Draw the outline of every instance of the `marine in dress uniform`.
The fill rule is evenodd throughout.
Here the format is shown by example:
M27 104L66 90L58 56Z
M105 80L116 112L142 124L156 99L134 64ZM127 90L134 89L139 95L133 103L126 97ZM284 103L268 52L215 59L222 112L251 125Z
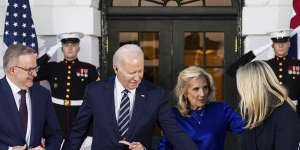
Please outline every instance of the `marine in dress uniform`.
M43 55L42 57L38 59L38 65L40 66L40 70L37 72L37 76L35 79L35 81L47 80L49 82L51 89L52 100L57 116L59 122L65 134L65 138L67 136L71 128L72 123L76 117L78 111L83 101L84 90L86 85L92 82L97 80L98 74L95 66L88 63L82 62L78 60L77 56L79 49L79 44L80 40L83 36L83 34L78 32L74 32L72 33L63 33L57 36L59 40L60 38L62 45L62 50L64 54L64 60L59 62L48 62L50 58L48 54ZM59 47L57 45L56 49Z
M289 96L297 106L297 111L300 118L300 101L299 103L300 97L300 61L296 58L290 57L288 56L288 52L290 45L290 40L289 42L290 34L290 30L280 30L278 31L272 32L270 33L271 39L273 42L272 47L274 48L275 56L275 57L266 61L270 66L273 70L277 77L280 83L281 84L287 88L289 95ZM244 65L247 63L251 62L257 55L263 53L261 52L269 47L267 46L264 47L256 50L250 51L244 55L234 63L231 65L227 71L228 74L234 77L239 66Z

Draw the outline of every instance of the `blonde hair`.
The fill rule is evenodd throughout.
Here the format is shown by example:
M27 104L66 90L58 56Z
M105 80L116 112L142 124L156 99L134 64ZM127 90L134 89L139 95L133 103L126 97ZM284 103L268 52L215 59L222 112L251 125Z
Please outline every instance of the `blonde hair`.
M276 76L270 66L266 63L262 61L254 61L243 66L239 68L236 75L237 81L237 85L238 91L241 97L240 108L241 106L241 112L243 119L247 120L245 128L253 128L259 126L266 118L270 116L274 109L278 107L284 103L284 101L288 102L295 111L296 107L288 96L287 90L282 86L280 84Z
M180 114L185 117L189 117L190 106L189 102L185 97L184 95L186 94L189 84L192 79L197 78L204 77L206 80L208 84L209 89L208 96L208 102L216 101L215 100L215 89L213 80L212 76L203 69L199 67L195 66L191 66L181 71L179 74L176 87L175 89L176 95L178 98L177 108Z

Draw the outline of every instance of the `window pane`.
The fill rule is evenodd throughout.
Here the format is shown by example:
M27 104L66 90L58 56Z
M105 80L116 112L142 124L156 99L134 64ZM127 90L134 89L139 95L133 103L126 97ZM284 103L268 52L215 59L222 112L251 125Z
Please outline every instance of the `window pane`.
M223 75L224 75L223 70L222 68L207 68L206 71L210 73L212 76L214 80L214 84L216 89L216 100L219 101L224 101L223 86L224 86Z
M158 32L141 32L140 35L140 45L144 52L145 58L145 66L153 66L158 67L159 63L158 50L159 43L158 38Z
M203 38L203 33L199 32L185 32L184 35L184 65L187 66L197 65L201 65L203 64L202 59L203 56L202 45L203 42L200 41L203 41L202 36Z
M206 6L232 6L232 0L206 0Z
M116 6L138 6L138 0L113 0L113 4L114 8Z
M151 81L156 84L158 84L159 78L158 74L159 74L158 68L159 64L159 36L158 32L120 32L119 34L120 46L124 45L125 44L135 44L139 45L142 49L144 53L145 61L145 65L144 78L147 80Z
M143 0L142 0L141 5L142 6L152 6L161 7L164 5L160 4L151 2Z
M120 32L119 34L120 46L124 45L125 44L138 44L138 32Z
M178 7L178 6L177 2L173 1L169 1L166 6L169 7L175 7L173 6L177 7Z
M206 32L205 37L206 53L205 51L206 57L206 65L215 66L222 66L224 63L224 33L222 32Z
M158 74L159 74L158 70L159 62L159 37L158 32L140 32L140 45L144 52L145 61L145 65L144 78L147 80L151 81L156 84L158 84L159 78Z
M181 2L183 7L188 6L193 6L191 7L196 6L203 6L203 1L201 0L192 2L191 0L182 0L182 2Z

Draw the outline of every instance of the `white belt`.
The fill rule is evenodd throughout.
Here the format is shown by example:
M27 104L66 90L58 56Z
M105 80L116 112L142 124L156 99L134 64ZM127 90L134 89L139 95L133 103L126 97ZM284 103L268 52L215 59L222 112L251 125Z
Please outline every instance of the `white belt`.
M52 98L52 102L59 105L72 106L81 106L83 102L83 100L65 100L53 97Z

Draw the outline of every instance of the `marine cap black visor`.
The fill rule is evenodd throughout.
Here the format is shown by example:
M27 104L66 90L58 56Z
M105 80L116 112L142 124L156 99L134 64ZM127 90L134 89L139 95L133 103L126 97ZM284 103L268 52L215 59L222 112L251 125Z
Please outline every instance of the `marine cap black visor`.
M289 41L289 37L279 37L277 38L272 38L270 39L274 42L272 43L281 43L288 42Z
M64 44L69 43L79 43L80 41L80 39L76 38L65 38L60 41Z

